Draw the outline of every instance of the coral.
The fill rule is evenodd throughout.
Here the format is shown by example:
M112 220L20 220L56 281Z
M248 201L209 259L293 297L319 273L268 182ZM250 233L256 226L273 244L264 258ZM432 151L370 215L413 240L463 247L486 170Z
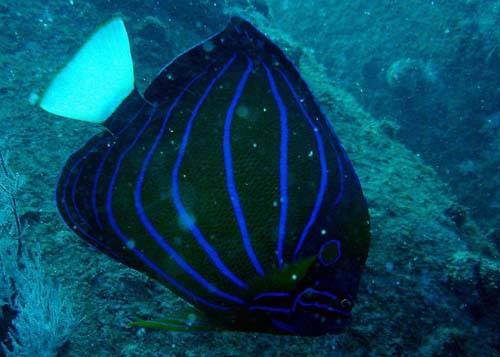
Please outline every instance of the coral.
M42 264L38 245L29 250L23 243L24 234L21 228L21 222L17 207L17 196L22 183L21 177L10 170L4 157L0 152L0 201L2 209L0 219L0 348L6 356L55 356L61 347L68 339L79 319L73 313L70 299L58 284L49 279Z
M464 333L459 330L452 328L438 328L431 336L421 347L419 350L419 354L425 356L446 356L465 355L464 338Z
M454 254L447 266L448 272L447 274L449 287L460 297L463 302L462 308L466 308L470 311L474 318L481 318L487 315L496 314L500 314L500 306L498 303L500 300L500 264L497 260L489 259L467 251L459 251Z
M34 258L23 259L23 267L16 272L15 280L16 284L16 296L14 300L13 308L17 311L17 316L12 322L9 334L12 347L2 346L6 356L56 356L60 349L67 341L79 319L73 313L71 302L59 285L48 279L41 263L39 254L35 254Z

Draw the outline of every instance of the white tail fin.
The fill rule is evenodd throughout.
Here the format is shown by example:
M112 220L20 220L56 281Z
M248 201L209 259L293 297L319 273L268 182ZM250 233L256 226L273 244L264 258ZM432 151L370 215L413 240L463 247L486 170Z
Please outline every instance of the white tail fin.
M40 107L49 112L58 115L74 119L97 123L102 123L110 116L125 98L130 94L134 87L134 76L128 36L122 18L114 18L100 27L90 38L62 70L54 78L40 99L39 103Z

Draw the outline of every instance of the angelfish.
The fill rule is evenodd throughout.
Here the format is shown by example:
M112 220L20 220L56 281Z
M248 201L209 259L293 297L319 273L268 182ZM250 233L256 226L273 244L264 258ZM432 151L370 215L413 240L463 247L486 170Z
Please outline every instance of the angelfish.
M57 206L64 220L76 234L109 256L155 279L194 306L186 312L178 312L169 317L137 321L131 325L180 330L230 330L313 336L340 332L350 319L370 241L370 230L368 208L357 176L331 125L293 64L274 43L245 20L234 16L225 29L181 54L163 68L142 95L136 90L128 36L122 19L114 18L102 25L54 78L40 98L38 105L49 113L102 125L103 130L69 158L61 174L57 189Z

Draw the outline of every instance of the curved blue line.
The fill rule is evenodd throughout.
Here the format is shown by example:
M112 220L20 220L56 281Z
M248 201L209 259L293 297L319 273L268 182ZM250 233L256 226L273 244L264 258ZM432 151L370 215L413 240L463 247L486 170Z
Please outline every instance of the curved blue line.
M209 293L213 293L219 296L240 304L245 303L242 299L226 293L217 288L189 265L167 242L154 226L146 214L142 200L142 188L147 170L158 145L165 132L167 123L173 110L177 105L180 100L193 83L201 77L206 74L206 70L193 79L192 79L170 106L163 120L162 125L144 160L135 186L134 195L134 200L137 213L142 223L149 233L163 250L169 256L185 271L194 279L204 287Z
M72 226L82 234L93 242L102 249L103 249L110 255L118 260L119 259L116 253L107 245L99 239L91 235L86 231L81 228L81 227L71 216L70 210L67 204L66 198L71 175L67 175L64 184L63 193L61 202L63 205L67 215L68 219L72 222ZM83 155L73 164L69 172L73 172L80 163L86 158L88 154L92 152L107 138L105 136L99 140ZM97 206L95 203L96 188L93 188L91 197L94 214L100 229L102 230L102 224L99 224L100 220L97 211ZM73 185L71 195L73 206L78 216L88 225L81 215L79 209L76 205L74 196L75 190L75 185ZM141 109L135 114L131 121L117 134L118 136L122 134L124 130L130 126L131 122L135 120L145 107L144 104ZM103 166L105 160L111 149L108 149L108 152L101 162L99 167ZM77 181L82 172L82 169L78 174Z
M323 266L330 266L337 262L340 258L342 254L341 252L341 248L340 241L334 239L326 242L322 244L317 255L318 259ZM327 262L323 257L324 250L325 250L327 246L332 245L330 244L335 243L337 247L337 251L338 253L332 261Z
M344 168L338 151L333 141L329 140L330 145L334 151L337 159L337 165L339 169L339 190L332 206L333 207L337 205L340 201L343 195L344 187ZM345 161L348 165L359 186L359 181L355 173L354 174L354 169L351 162L347 156L347 154L343 148L340 144L340 142L332 125L325 115L322 113L321 109L318 104L316 104L325 120L327 128L324 129L321 122L317 122L322 126L323 130L327 130L332 134L336 141L339 145L340 150Z
M271 320L274 325L279 329L285 332L292 334L296 334L297 332L297 328L293 325L285 323L274 318L271 319Z
M273 298L278 298L282 297L289 298L291 297L291 293L285 292L265 292L260 294L259 294L252 299L252 301L255 301L262 298L266 298L270 297Z
M268 306L249 306L248 309L250 311L264 311L269 312L282 313L289 314L291 313L291 309L289 308L283 308Z
M310 303L306 303L299 301L298 304L307 307L313 306L321 309L326 310L330 312L334 312L339 314L340 315L347 317L351 316L351 313L335 308L331 307L327 305L316 302Z
M94 176L94 180L92 188L91 199L91 203L94 214L98 225L101 230L103 229L103 225L98 213L97 204L97 190L99 179L101 175L104 165L107 159L111 153L113 145L109 144L109 146L98 167ZM135 121L145 108L146 104L143 104L141 108L135 113L131 120L127 121L127 124L115 135L118 137ZM105 140L100 140L99 143L100 143Z
M350 311L346 311L335 308L328 305L322 304L315 301L311 303L300 301L303 295L311 294L321 295L336 301L339 300L337 296L333 294L326 291L322 291L312 288L308 288L303 291L299 293L295 300L292 308L292 312L296 312L297 305L301 305L306 307L311 306L317 307L331 312L335 312L339 314L347 317L351 315Z
M337 151L334 147L334 151L336 152L337 160L337 164L339 168L339 178L340 176L339 183L339 191L333 204L332 203L332 207L336 206L340 201L343 195L344 187L344 171L342 163L340 157L340 155L338 155Z
M108 254L117 259L119 257L114 253L112 249L103 242L86 231L82 229L81 225L74 220L72 216L71 212L67 203L67 198L68 188L70 180L70 175L67 175L63 186L63 191L61 201L63 205L68 219L71 221L73 229L78 231L102 249L104 249ZM73 172L80 163L84 160L87 155L85 154L78 159L72 166L69 172ZM73 192L71 192L71 199L74 207L78 216L81 218L81 215L78 208L75 203L74 198ZM98 146L100 142L98 142L86 153L90 152ZM76 189L72 185L72 190ZM79 176L81 173L80 169Z
M97 189L99 180L106 161L111 153L112 152L111 147L109 147L99 165L95 175L93 184L92 188L91 199L91 203L94 214L95 218L96 216L96 221L98 225L101 230L103 229L103 225L101 219L100 219L97 207Z
M196 225L186 210L180 197L179 186L179 171L186 149L193 123L202 104L217 81L227 70L236 58L236 53L230 59L211 81L203 94L198 101L190 117L179 149L179 153L174 166L171 177L172 194L173 202L181 220L190 230L199 244L205 251L208 255L210 259L224 276L225 276L235 284L241 288L248 289L248 285L229 270L227 266L222 261L217 253L204 237L202 232Z
M332 207L336 206L342 198L344 191L345 180L344 169L342 161L338 151L333 140L328 140L329 143L333 151L334 151L337 162L337 166L339 170L339 189L336 197L332 205ZM330 132L334 137L339 145L340 150L344 159L348 164L354 177L356 177L356 181L358 177L354 174L354 170L350 161L347 157L347 155L343 148L340 144L338 137L337 137L333 128L326 117L322 114L325 119L327 125L326 130L323 126L321 122L317 122L322 128L322 129Z
M281 205L277 248L277 253L278 267L282 268L283 262L284 243L286 236L286 225L288 209L288 169L287 165L288 155L288 134L287 113L286 108L282 100L271 72L267 65L260 58L260 62L263 66L266 72L273 95L279 109L280 115L281 134L280 143L280 201Z
M188 290L173 278L165 272L139 250L133 246L127 236L123 233L115 219L113 213L112 200L113 202L113 192L121 165L123 160L127 154L137 142L151 122L158 107L154 106L146 122L139 131L130 145L122 151L116 163L116 166L109 184L106 197L106 211L109 222L113 230L124 244L127 247L143 262L150 268L180 291L193 299L202 303L212 308L227 310L230 308L214 304Z
M281 74L303 114L307 119L314 133L319 154L321 173L320 185L313 210L307 223L299 238L294 251L293 260L297 260L298 255L307 236L316 219L324 199L327 183L327 164L323 140L316 125L314 123L301 101L288 77L278 68L278 72Z
M82 166L73 182L71 189L71 199L73 204L74 210L83 224L87 226L90 231L91 227L91 226L85 218L81 213L79 208L77 207L76 202L76 195L78 183L79 181L84 168Z
M231 126L235 110L240 98L248 78L253 68L253 63L247 55L248 66L239 82L234 96L227 112L224 126L223 145L227 189L239 227L245 249L249 258L258 274L264 276L265 274L252 246L249 235L239 196L237 191L234 177L232 153L231 150Z

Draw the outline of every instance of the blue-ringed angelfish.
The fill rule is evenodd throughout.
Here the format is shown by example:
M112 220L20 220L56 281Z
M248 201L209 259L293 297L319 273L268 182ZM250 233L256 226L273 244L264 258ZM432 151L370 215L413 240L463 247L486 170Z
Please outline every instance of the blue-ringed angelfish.
M133 67L128 37L122 19L115 18L101 26L52 81L39 100L39 106L50 113L99 124L104 129L69 158L60 177L57 189L57 204L62 217L76 234L111 257L159 281L195 307L190 314L176 313L169 317L138 321L132 325L188 331L221 329L312 336L339 332L350 318L370 240L368 209L357 176L335 133L297 69L277 46L245 20L234 17L225 29L180 55L164 67L142 95L135 89Z

